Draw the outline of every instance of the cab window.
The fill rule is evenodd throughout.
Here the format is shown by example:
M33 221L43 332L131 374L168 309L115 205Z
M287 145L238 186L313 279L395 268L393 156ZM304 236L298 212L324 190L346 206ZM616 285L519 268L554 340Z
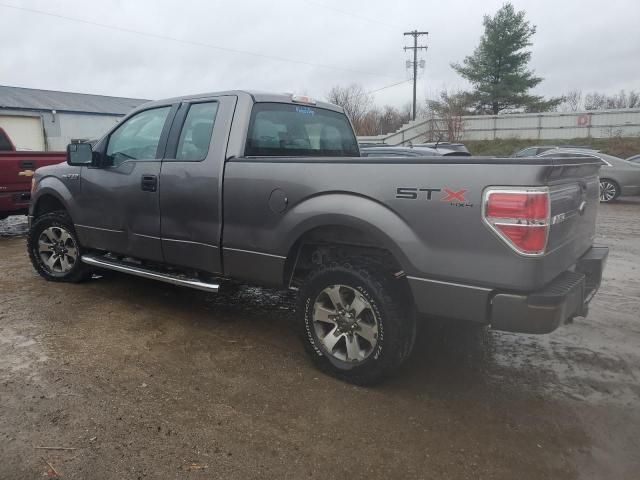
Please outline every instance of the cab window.
M278 103L256 103L253 108L245 152L247 156L359 156L358 148L355 136L346 116L339 112L313 106Z
M176 154L176 160L185 161L199 161L204 160L208 153L210 143L216 115L218 108L218 102L196 103L190 106L181 131Z
M138 113L127 120L110 135L106 153L107 159L110 165L117 166L128 160L153 160L158 158L158 148L162 132L171 107L167 106L148 110Z

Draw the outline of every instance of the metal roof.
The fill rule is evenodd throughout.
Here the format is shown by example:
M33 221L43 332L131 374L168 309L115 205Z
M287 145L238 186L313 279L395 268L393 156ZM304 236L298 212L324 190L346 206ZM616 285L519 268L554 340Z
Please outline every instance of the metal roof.
M144 99L138 99L106 96L35 89L0 85L0 109L13 109L42 111L75 112L103 114L124 115L136 107L148 101Z

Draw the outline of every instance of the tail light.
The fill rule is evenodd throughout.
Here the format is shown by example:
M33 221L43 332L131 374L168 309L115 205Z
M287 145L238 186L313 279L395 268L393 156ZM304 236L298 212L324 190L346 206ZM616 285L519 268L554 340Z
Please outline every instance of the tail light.
M485 190L483 201L483 216L486 223L504 242L521 255L536 256L544 254L547 244L548 234L550 226L550 204L548 188L527 188L515 189L498 187Z

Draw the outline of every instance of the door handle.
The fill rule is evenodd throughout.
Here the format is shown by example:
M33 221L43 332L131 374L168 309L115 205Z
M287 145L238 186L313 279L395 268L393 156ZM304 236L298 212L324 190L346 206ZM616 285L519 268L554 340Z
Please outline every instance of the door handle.
M20 168L27 169L34 169L35 167L35 161L31 160L23 160L19 162Z
M156 175L142 175L141 180L141 190L143 191L156 192L157 190L158 180Z

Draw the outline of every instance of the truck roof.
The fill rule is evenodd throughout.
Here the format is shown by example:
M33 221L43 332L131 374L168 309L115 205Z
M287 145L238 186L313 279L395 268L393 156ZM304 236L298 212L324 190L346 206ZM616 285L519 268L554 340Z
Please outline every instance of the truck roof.
M234 95L235 96L247 96L251 98L253 102L259 103L266 102L300 104L299 102L293 102L292 97L296 94L288 93L275 93L259 91L245 90L231 90L227 91L223 91L197 94L181 96L157 100L145 103L136 108L136 110L148 108L157 105L165 105L170 103L174 103L178 101L195 100L202 98L208 98L216 96ZM334 104L329 103L316 100L313 106L344 113L343 108Z

